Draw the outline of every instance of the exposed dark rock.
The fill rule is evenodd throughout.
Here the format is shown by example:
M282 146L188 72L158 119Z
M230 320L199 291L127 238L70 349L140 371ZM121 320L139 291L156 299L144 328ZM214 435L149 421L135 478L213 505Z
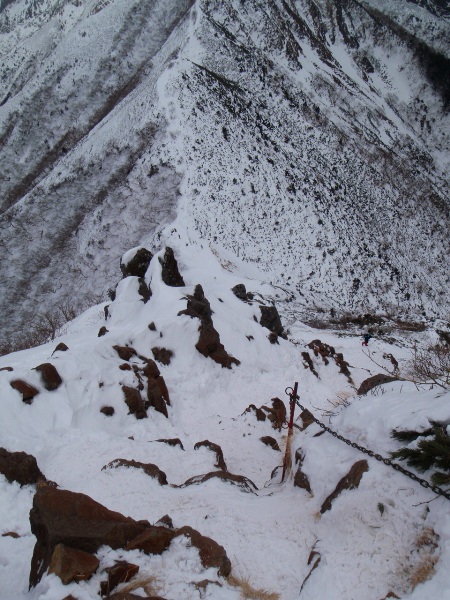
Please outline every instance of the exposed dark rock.
M331 509L333 501L338 497L343 490L350 490L358 487L362 478L363 474L369 470L368 464L366 460L360 460L353 465L350 470L349 473L340 480L335 489L327 498L322 505L320 512L323 513Z
M318 379L318 374L314 367L313 362L309 354L309 352L305 351L301 353L303 360L303 365L305 369L309 369Z
M167 485L167 478L165 473L159 469L156 465L149 463L144 463L132 460L122 459L124 458L119 458L115 459L103 467L102 466L102 470L113 468L125 467L130 468L136 468L140 469L147 475L155 479L157 479L160 485Z
M180 446L181 449L184 450L183 444L179 438L174 438L170 439L159 439L155 441L160 442L162 442L167 444L171 446Z
M133 539L125 546L125 550L140 550L147 554L161 554L169 547L171 542L177 535L176 530L171 530L164 526L151 526Z
M307 345L313 352L316 357L321 357L325 365L329 365L328 357L335 355L335 349L327 344L322 342L318 339L312 341Z
M0 372L2 371L6 371L11 372L15 369L11 368L13 367L7 366L6 367L0 368Z
M98 336L99 337L101 337L109 333L109 330L104 326L103 326L99 329Z
M152 331L156 331L156 326L154 322L151 322L148 326L149 330Z
M86 495L58 489L50 486L43 486L38 488L33 500L33 506L30 512L30 518L31 530L37 539L31 564L30 579L30 587L36 586L47 569L54 550L58 544L62 544L91 553L95 553L101 545L107 545L114 549L123 548L133 539L145 530L151 526L147 521L136 521L117 512L111 511Z
M185 283L179 271L177 262L174 255L172 248L167 247L163 258L158 258L162 268L161 273L162 279L165 284L172 287L184 287Z
M278 339L278 335L271 331L268 337L270 343L273 344L279 344Z
M173 521L172 521L171 517L167 514L166 514L157 521L155 525L165 527L169 529L174 529Z
M146 364L142 372L148 381L148 401L150 402L149 406L155 406L153 407L161 406L163 411L166 413L167 409L162 406L160 398L162 397L167 405L170 405L170 399L168 390L164 379L161 375L156 363L150 359L146 359Z
M16 481L21 485L35 484L39 481L46 479L38 467L35 457L24 452L10 452L3 448L0 448L0 471L6 478L10 482Z
M312 566L310 570L304 580L300 589L300 593L301 593L307 581L311 575L313 571L317 568L320 563L321 559L321 557L320 553L316 551L313 547L308 558L307 564Z
M239 486L245 491L253 493L258 488L251 480L244 476L236 475L222 471L214 471L203 475L199 475L189 478L187 481L180 485L175 485L172 487L183 488L192 485L196 485L204 483L210 479L217 478L225 482Z
M261 326L265 327L278 336L281 336L283 333L283 328L279 314L277 308L274 306L260 306L261 314L260 322Z
M222 471L227 472L227 467L224 459L222 450L220 446L207 440L195 443L194 450L196 450L201 447L205 447L209 449L216 454L216 463L214 466Z
M299 488L304 489L310 493L312 493L309 480L306 474L302 471L302 467L304 460L304 456L303 452L301 448L298 448L295 454L295 463L298 465L296 473L294 477L294 486Z
M22 399L24 403L28 404L32 404L34 398L39 392L39 390L33 386L27 383L22 380L14 380L10 382L11 387L18 391L22 395Z
M302 420L303 425L301 429L302 431L306 429L308 427L314 422L314 418L311 412L306 409L305 409L300 413L300 417Z
M164 365L169 365L173 356L173 352L172 351L165 348L155 347L153 349L152 347L152 352L155 359L155 360Z
M122 560L116 562L113 566L105 569L108 577L107 580L100 583L100 591L101 597L111 593L119 584L128 582L139 572L139 566Z
M140 277L138 281L139 281L138 293L142 298L144 304L148 302L152 295L152 292L150 288L146 283L144 278Z
M112 347L117 353L121 359L125 361L129 361L133 356L136 356L136 352L133 348L126 346L122 346L116 345Z
M17 539L21 537L18 533L13 531L9 531L9 532L2 533L2 537L10 537L14 539Z
M111 406L103 406L100 410L100 412L109 417L114 415L115 411L113 407Z
M273 428L278 429L280 432L282 426L286 421L286 407L284 403L281 399L277 398L272 398L272 407L262 406L261 409L267 411L267 417L272 423Z
M60 351L65 351L69 350L68 346L64 343L62 342L57 345L52 354L52 356L55 352Z
M339 368L339 372L347 377L349 383L353 384L353 382L349 368L349 364L344 358L342 353L337 353L334 355L334 359L336 364Z
M147 394L147 399L146 408L151 407L162 414L168 419L168 413L167 408L166 401L163 394L161 390L161 385L160 381L162 378L161 376L156 379L148 379Z
M279 451L281 451L277 441L274 438L270 436L264 436L259 439L264 443L264 444L270 447L274 450Z
M143 278L145 275L150 263L153 256L151 252L145 248L141 246L137 251L134 256L130 261L125 264L121 262L120 266L123 276L123 277L132 276Z
M257 420L260 421L265 421L266 419L266 414L261 408L257 408L254 404L251 404L244 412L243 414L251 412L255 412Z
M178 313L178 315L186 315L191 317L200 319L200 325L199 330L200 334L199 339L195 347L204 357L209 357L223 367L231 369L232 364L240 365L240 361L232 356L228 355L224 347L221 343L219 334L214 328L212 320L212 311L209 302L204 295L202 286L199 283L195 288L193 296L187 296L187 309Z
M436 332L441 339L445 344L450 346L450 332L445 331L441 330L436 330ZM397 362L397 366L398 368L398 364Z
M244 284L237 284L231 290L235 296L239 299L243 301L247 301L247 293L246 288Z
M363 381L360 386L357 392L358 395L364 395L374 388L380 385L391 382L400 380L400 378L383 374L377 374Z
M49 566L48 573L57 575L61 580L64 585L74 582L89 580L98 568L99 564L99 560L92 554L57 543L52 555Z
M146 408L139 391L134 388L127 386L122 386L122 390L124 394L125 398L125 402L129 409L129 414L134 414L137 419L142 419L147 417Z
M53 391L59 388L62 383L62 380L55 366L50 363L44 363L34 368L35 370L41 373L42 381L43 379L45 389L49 391Z
M212 539L204 536L194 529L188 526L185 526L177 530L177 536L183 535L189 538L192 545L198 548L200 557L202 564L205 568L217 568L219 576L226 577L231 573L231 563L225 551L225 549Z

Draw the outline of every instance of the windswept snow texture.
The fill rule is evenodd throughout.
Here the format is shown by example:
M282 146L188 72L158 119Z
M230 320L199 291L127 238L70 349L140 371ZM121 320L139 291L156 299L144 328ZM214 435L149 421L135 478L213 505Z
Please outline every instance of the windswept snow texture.
M441 4L399 2L394 17L381 0L363 4L355 1L181 0L142 2L136 0L16 1L3 7L0 17L1 80L0 135L2 150L0 241L4 258L0 263L2 338L14 338L36 313L56 310L62 304L102 297L114 283L114 266L122 252L153 236L155 248L160 228L178 215L177 226L186 229L193 240L198 238L258 267L268 281L290 290L295 301L308 308L349 311L379 309L447 316L449 310L450 256L448 179L450 156L448 59L440 53L450 29L447 15L429 8ZM421 27L410 28L403 16L420 14ZM439 44L428 47L432 31Z

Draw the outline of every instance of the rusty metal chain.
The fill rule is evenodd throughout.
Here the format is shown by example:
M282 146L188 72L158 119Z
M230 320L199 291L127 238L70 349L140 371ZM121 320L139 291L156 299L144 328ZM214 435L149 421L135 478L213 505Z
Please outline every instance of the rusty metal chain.
M389 459L382 456L342 436L320 421L312 414L310 410L299 403L299 396L295 396L295 401L297 405L302 411L306 411L310 414L312 419L322 430L326 431L339 440L369 456L386 465L390 466L395 470L402 473L411 479L419 483L422 487L431 489L436 494L444 497L450 501L450 492L443 490L440 486L434 485L419 477L415 474ZM292 388L286 388L286 394L293 398L293 392Z

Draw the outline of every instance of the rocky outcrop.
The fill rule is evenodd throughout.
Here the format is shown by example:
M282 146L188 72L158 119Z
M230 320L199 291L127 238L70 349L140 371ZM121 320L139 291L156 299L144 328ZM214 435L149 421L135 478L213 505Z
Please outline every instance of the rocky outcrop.
M194 451L202 447L205 447L215 453L217 462L214 466L222 471L227 472L227 467L223 456L223 452L220 446L214 443L206 440L199 442L194 445Z
M179 271L177 262L174 255L173 248L167 247L163 258L158 258L161 265L161 276L164 283L169 286L174 287L184 287L185 285L184 281Z
M113 407L111 406L103 406L100 410L101 413L109 417L114 415L115 411Z
M281 451L277 441L274 438L270 436L264 436L259 439L264 443L264 444L270 447L274 450L279 451Z
M303 360L303 365L305 369L309 369L318 379L318 374L314 367L313 362L309 354L309 352L305 351L301 353Z
M19 392L22 396L22 401L27 404L32 404L34 397L39 393L38 389L24 381L19 379L10 382L11 387Z
M130 276L134 276L142 278L145 276L147 270L153 256L151 252L145 248L141 247L136 251L134 255L130 260L126 262L122 262L123 258L121 261L120 267L124 278Z
M170 350L165 348L155 347L153 348L152 349L152 353L154 357L155 360L162 364L166 366L169 365L173 356L173 352Z
M187 296L187 307L184 311L180 311L177 315L186 315L200 320L200 326L199 328L200 336L195 348L204 356L212 359L223 367L231 369L232 364L240 365L240 361L227 353L224 347L221 343L219 334L214 328L212 318L212 312L209 301L205 297L202 286L199 283L195 288L193 296Z
M69 350L68 346L65 343L61 342L55 347L55 348L52 354L52 355L56 352L63 352Z
M117 353L121 359L125 361L129 361L132 357L137 355L136 351L132 348L127 346L122 346L116 345L112 347Z
M125 402L129 409L129 414L135 414L136 419L140 419L147 418L147 413L145 404L142 398L140 393L137 389L126 386L122 386L122 390L124 394L125 398Z
M322 514L332 508L332 503L340 494L344 490L350 490L358 487L362 478L363 474L369 470L368 464L366 460L360 460L353 465L347 475L346 475L340 480L335 489L326 499L322 505L320 511Z
M215 471L202 475L198 475L190 478L181 485L173 485L172 487L182 488L194 485L198 485L210 480L216 478L222 481L236 485L244 491L252 493L259 488L248 478L241 475L237 475L222 471Z
M147 475L155 479L162 485L167 485L167 479L166 474L162 471L155 465L151 463L144 463L132 460L122 459L124 458L115 459L103 467L102 466L102 470L121 467L134 468L140 469Z
M119 584L129 582L139 571L139 566L122 560L115 563L112 567L105 569L107 576L107 580L100 583L100 594L103 596L110 594Z
M24 485L35 484L40 481L45 480L45 477L38 467L35 457L24 452L10 452L3 448L0 448L0 471L6 478L10 482L16 481L22 486Z
M180 439L178 438L165 438L163 439L159 439L154 441L165 443L171 446L179 446L183 451L184 449L184 447Z
M217 568L219 576L227 577L231 572L231 563L223 547L210 538L204 536L194 529L188 526L184 526L176 531L177 536L183 535L190 539L191 544L199 550L199 553L202 564L205 568Z
M241 300L246 302L248 299L246 288L244 284L236 284L231 290L236 297Z
M276 307L274 306L260 306L261 315L260 322L261 326L266 328L270 331L277 336L285 336L280 316Z
M61 580L64 585L74 582L89 580L96 571L100 563L97 557L92 554L85 552L81 550L68 547L62 544L57 544L52 555L49 566L48 573L57 575Z
M282 426L286 421L286 417L287 413L285 404L281 399L277 398L272 398L272 407L264 406L261 407L262 410L266 411L267 417L272 423L273 428L278 429L280 432Z
M266 414L261 408L257 408L254 404L251 404L244 412L243 414L254 412L258 421L265 421L266 419Z
M399 380L399 377L390 376L383 374L378 374L364 380L361 384L357 391L357 395L364 395L377 386Z
M103 326L99 329L98 333L98 337L101 337L109 333L109 330L104 326Z
M86 495L59 489L48 486L41 486L34 497L30 517L31 530L37 539L31 563L30 580L30 587L36 586L47 569L56 546L60 544L89 553L95 553L101 545L107 545L114 549L123 548L133 539L151 526L147 521L136 521L117 512L109 510Z
M44 385L45 389L49 391L53 391L59 388L62 383L62 379L57 370L55 366L50 363L44 363L34 368L36 371L40 372Z

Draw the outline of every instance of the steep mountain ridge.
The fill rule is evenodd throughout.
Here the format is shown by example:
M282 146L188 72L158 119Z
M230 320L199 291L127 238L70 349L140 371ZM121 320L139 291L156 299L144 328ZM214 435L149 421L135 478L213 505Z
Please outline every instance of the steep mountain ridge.
M131 2L29 2L17 0L1 9L2 78L6 84L0 115L3 146L1 237L5 258L1 266L2 337L9 338L37 313L56 310L64 302L86 304L113 284L116 260L126 249L145 240L158 247L157 232L179 212L175 226L197 244L207 240L219 253L225 251L257 266L269 281L285 288L298 309L314 306L320 310L394 309L444 316L448 313L448 204L449 118L439 92L431 87L416 52L398 33L357 2L206 2ZM423 7L423 24L434 20ZM372 1L371 6L383 11L383 4ZM444 19L439 20L442 31L449 31Z

